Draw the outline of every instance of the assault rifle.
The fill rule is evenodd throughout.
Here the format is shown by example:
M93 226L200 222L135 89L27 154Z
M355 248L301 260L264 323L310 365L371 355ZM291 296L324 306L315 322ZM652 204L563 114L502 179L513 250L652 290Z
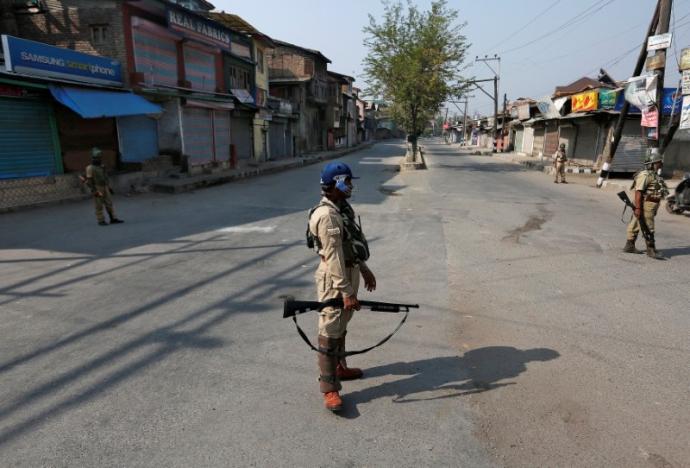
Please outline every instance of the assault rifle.
M640 227L640 230L644 238L648 242L654 242L654 235L650 232L648 227L644 218L644 213L640 212L642 213L638 219ZM634 211L636 208L632 201L630 199L625 191L622 191L617 194L620 199L625 203L626 207L630 207L633 211L633 217L634 215ZM625 207L624 210L625 213Z
M283 318L293 317L298 314L304 313L310 311L320 311L327 307L342 308L343 304L342 298L334 298L323 302L313 301L299 301L289 297L284 300ZM363 308L367 308L374 312L388 312L392 313L407 312L412 308L419 308L419 304L402 304L381 302L361 300L358 302Z

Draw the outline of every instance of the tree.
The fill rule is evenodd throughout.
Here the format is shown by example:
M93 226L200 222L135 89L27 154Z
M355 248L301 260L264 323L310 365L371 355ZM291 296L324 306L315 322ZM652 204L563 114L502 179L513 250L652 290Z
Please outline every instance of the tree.
M464 89L465 83L460 74L469 44L461 32L465 24L457 24L458 12L448 7L446 0L433 0L429 11L421 11L408 0L406 7L400 2L384 1L384 15L380 22L369 14L369 25L364 28L365 37L364 44L369 51L364 60L364 70L367 87L367 94L381 97L390 103L394 119L407 133L411 148L408 158L414 161L417 154L417 138L447 98L460 95Z

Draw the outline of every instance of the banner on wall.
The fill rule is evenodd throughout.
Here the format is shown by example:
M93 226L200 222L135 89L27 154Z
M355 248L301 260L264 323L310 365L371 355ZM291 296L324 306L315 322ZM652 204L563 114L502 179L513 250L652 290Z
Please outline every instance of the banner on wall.
M618 93L616 90L602 88L599 91L599 109L613 110L616 106L616 104Z
M656 101L656 92L657 76L642 76L640 77L634 77L629 79L625 87L625 99L631 104L644 111L655 105Z
M647 111L643 110L642 113L641 126L646 127L658 127L658 111L655 107Z
M584 112L596 110L598 107L598 95L599 95L597 91L587 91L589 92L580 93L572 96L571 99L572 108L572 112Z
M685 130L690 129L690 96L684 96L683 100L681 112L680 123L679 129L683 129Z

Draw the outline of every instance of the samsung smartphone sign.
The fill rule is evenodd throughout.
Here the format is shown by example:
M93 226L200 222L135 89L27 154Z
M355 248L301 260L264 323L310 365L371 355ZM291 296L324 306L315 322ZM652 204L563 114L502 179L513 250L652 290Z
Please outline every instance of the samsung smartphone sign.
M121 86L123 82L121 65L119 61L104 57L95 56L37 42L2 34L1 38L6 70L13 73L69 80L95 84Z

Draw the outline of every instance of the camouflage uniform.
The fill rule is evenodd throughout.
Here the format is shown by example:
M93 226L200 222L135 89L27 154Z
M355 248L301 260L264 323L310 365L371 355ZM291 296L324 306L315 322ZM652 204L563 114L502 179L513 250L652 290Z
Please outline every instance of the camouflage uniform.
M566 151L564 146L561 146L556 152L553 157L554 161L555 173L555 178L554 182L558 183L560 175L562 183L567 183L565 177L565 164L567 161Z

